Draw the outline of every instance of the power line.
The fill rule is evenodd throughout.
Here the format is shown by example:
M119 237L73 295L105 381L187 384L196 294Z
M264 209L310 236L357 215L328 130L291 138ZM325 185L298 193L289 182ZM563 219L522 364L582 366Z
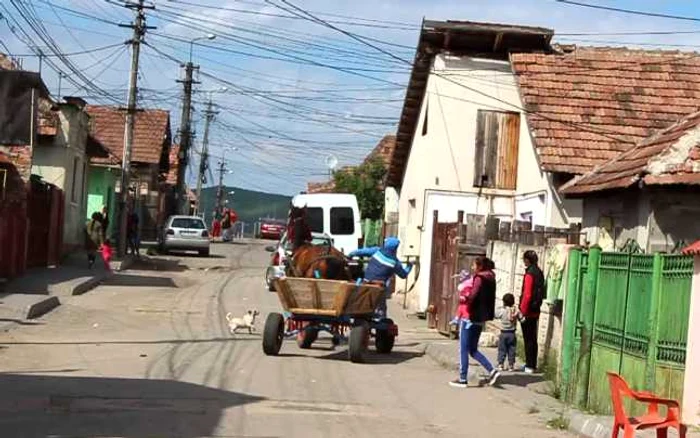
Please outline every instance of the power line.
M652 17L698 22L700 22L700 18L665 14L642 11L626 9L601 5L597 5L568 0L555 0L556 2L571 5L595 9L604 10L628 14Z

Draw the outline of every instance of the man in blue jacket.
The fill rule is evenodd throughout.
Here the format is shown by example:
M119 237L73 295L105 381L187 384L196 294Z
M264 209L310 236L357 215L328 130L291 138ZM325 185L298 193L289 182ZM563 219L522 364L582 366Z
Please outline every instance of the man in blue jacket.
M376 313L379 318L386 318L387 314L387 304L388 284L395 275L403 279L407 277L412 269L412 264L409 262L405 268L396 256L400 243L399 239L392 237L388 237L384 242L384 246L381 248L375 247L365 248L354 251L349 254L350 257L371 257L365 269L364 282L382 283L385 288L385 293L381 298L377 306Z

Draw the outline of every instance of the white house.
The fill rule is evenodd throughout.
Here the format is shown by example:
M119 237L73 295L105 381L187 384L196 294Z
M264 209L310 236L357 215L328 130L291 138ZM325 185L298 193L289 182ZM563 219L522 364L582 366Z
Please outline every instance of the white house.
M504 220L524 220L547 227L564 227L580 221L581 200L563 200L555 190L563 182L554 174L543 170L528 125L516 75L510 61L510 54L518 53L549 52L553 31L541 28L462 22L445 22L425 21L423 25L397 134L397 143L386 184L399 192L398 212L399 220L398 233L401 240L401 257L420 257L423 272L408 300L412 310L422 312L427 309L429 293L433 211L438 210L440 222L456 222L458 212L496 216Z
M89 117L85 109L86 102L80 98L67 97L65 103L59 103L54 106L57 121L55 129L47 130L41 134L33 156L32 172L47 182L55 185L64 191L63 225L63 254L84 244L85 210L87 199L87 172L90 156L107 156L107 152L89 136Z

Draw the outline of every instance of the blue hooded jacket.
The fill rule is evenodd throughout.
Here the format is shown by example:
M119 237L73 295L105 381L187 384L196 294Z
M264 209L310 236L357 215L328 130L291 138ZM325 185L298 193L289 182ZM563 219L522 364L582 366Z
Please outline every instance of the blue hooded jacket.
M390 237L385 240L384 245L381 249L377 248L368 248L356 251L350 254L355 256L372 255L365 270L365 280L370 281L380 281L387 283L395 274L401 278L406 278L411 271L412 267L410 264L405 268L398 259L396 254L400 241L394 237Z

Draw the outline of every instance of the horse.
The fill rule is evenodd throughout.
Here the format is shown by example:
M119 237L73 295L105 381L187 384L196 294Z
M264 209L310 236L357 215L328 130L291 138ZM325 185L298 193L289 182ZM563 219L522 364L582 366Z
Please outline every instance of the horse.
M292 255L289 268L289 276L295 277L316 278L351 281L352 277L348 265L346 256L340 251L330 245L311 245L312 234L307 223L306 214L307 210L306 206L301 208L292 205L290 209L287 231L288 238L292 243Z

